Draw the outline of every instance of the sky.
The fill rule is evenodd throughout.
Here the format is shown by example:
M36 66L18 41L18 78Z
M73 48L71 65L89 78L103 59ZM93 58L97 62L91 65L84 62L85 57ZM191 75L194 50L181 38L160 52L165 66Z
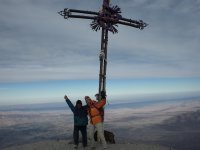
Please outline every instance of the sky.
M98 90L99 59L101 32L92 31L90 27L91 20L71 19L73 18L65 19L57 13L65 8L69 8L96 11L101 10L102 0L16 0L0 0L0 105L31 103L62 102L64 94L67 94L71 100L82 99L86 95L93 97ZM118 5L121 9L123 17L138 20L142 20L149 24L143 31L135 28L119 25L118 30L118 34L109 33L108 50L107 85L107 93L108 97L115 102L115 98L123 98L134 95L139 95L157 93L183 93L194 92L198 93L200 90L200 48L199 50L200 34L200 0L125 0L121 1L117 0L111 0L111 5Z

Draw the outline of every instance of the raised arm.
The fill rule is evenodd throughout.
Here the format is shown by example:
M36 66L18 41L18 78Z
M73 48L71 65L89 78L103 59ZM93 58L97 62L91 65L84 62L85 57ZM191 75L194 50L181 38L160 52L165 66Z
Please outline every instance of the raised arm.
M102 97L101 101L97 102L95 105L95 107L99 108L103 107L106 103L106 95L105 91L102 91L101 94L101 99Z
M66 102L74 114L75 109L74 105L73 105L67 96L65 94L64 98Z
M94 104L96 108L100 108L104 106L106 103L106 99L102 99L102 100Z

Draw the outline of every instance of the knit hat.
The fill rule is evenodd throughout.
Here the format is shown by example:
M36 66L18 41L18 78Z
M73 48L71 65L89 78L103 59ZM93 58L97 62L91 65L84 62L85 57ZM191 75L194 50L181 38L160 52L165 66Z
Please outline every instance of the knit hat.
M88 99L92 99L88 96L85 96L85 100Z
M82 104L82 101L81 100L77 100L76 103L76 105L81 104Z

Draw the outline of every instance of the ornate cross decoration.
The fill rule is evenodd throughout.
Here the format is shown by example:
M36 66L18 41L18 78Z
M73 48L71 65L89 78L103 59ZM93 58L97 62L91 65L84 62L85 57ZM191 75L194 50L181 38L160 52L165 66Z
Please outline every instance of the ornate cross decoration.
M135 20L124 18L119 14L121 14L121 10L117 5L113 6L110 5L110 0L103 0L103 2L102 9L97 12L81 10L74 9L70 9L66 8L62 11L58 12L60 15L64 17L64 19L73 18L88 19L92 20L91 25L90 23L91 28L95 31L97 31L101 29L102 33L101 40L101 48L99 58L100 62L99 81L99 93L102 91L106 91L106 79L107 59L107 53L108 37L108 33L109 31L113 33L114 34L118 32L117 28L119 24L128 26L140 29L144 29L148 24L144 22L141 20ZM98 100L101 100L101 95L99 94L99 96Z

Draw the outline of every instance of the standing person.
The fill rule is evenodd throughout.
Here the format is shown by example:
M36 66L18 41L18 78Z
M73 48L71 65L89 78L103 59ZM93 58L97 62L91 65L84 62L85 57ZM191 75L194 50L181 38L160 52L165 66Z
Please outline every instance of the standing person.
M102 122L104 122L104 107L102 107L98 110L100 111L100 115L102 116ZM98 102L99 96L98 92L96 95L95 93L95 97Z
M101 107L99 110L100 114L102 118L102 126L104 132L104 123L103 125L104 119L104 107ZM97 93L96 95L95 93L95 97L98 102L99 100L99 94ZM100 141L100 138L98 132L97 133L97 139L95 140Z
M74 115L74 128L73 132L74 146L75 144L74 148L76 149L78 148L79 140L79 131L81 131L82 137L82 141L83 147L84 149L87 145L87 126L88 122L87 111L87 107L89 106L85 105L87 106L82 106L82 102L81 100L77 100L76 102L76 106L74 106L66 95L65 94L64 98L66 101L68 105L72 111Z
M91 144L91 148L95 148L94 143L94 134L95 128L96 128L98 135L103 145L104 150L105 149L107 148L107 144L104 136L103 123L103 119L99 110L100 109L106 104L106 95L104 91L102 91L101 94L102 100L98 102L96 101L90 100L92 99L88 96L85 96L85 100L88 106L88 112L90 119L90 125L91 123L90 130L90 136Z

